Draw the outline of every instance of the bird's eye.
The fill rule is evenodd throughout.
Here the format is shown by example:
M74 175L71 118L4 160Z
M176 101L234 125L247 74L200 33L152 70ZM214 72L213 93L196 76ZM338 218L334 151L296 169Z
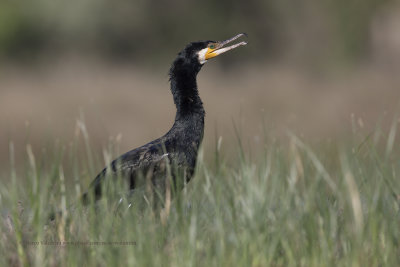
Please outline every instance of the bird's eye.
M209 45L210 50L211 49L214 49L216 47L214 46L216 45L213 44Z

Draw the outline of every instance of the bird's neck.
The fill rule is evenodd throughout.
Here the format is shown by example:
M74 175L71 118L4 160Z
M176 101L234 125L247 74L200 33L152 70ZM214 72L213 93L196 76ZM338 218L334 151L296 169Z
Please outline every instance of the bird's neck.
M192 65L182 64L182 61L178 58L171 67L170 72L171 89L177 110L174 124L173 126L167 135L174 137L178 137L179 141L178 143L183 146L186 151L190 148L197 150L202 140L204 132L204 119L205 113L202 102L199 96L197 86L196 78L201 66L193 67Z
M193 119L203 121L204 119L205 113L202 102L198 93L196 77L197 77L197 71L190 69L182 68L178 68L176 67L171 69L170 76L171 85L171 89L177 110L175 121Z

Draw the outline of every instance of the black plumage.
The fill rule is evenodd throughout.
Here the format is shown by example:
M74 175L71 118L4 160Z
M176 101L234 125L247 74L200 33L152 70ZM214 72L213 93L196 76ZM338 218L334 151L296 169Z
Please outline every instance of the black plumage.
M190 43L180 52L173 63L169 72L172 96L177 109L175 120L171 129L163 136L145 145L128 152L111 162L111 164L100 172L91 184L88 192L83 195L83 202L87 204L91 193L96 201L102 196L102 192L106 179L114 179L121 177L128 179L130 191L138 188L139 177L151 176L152 184L161 190L165 190L165 182L167 178L167 165L171 166L170 173L174 185L187 183L194 174L199 146L203 138L205 112L198 91L196 78L204 63L209 59L238 46L247 44L243 42L227 48L222 46L244 35L240 34L224 42L204 41ZM177 179L181 179L178 183Z

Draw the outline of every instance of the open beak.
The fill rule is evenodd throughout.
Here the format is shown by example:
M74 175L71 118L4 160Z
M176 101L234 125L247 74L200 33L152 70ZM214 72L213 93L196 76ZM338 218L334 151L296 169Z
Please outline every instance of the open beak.
M243 33L241 33L229 39L211 44L208 48L208 49L205 55L205 59L207 60L211 58L215 57L228 51L241 46L246 45L247 45L247 42L243 41L239 43L234 44L230 46L225 47L225 45L226 45L243 36L247 36L247 34Z

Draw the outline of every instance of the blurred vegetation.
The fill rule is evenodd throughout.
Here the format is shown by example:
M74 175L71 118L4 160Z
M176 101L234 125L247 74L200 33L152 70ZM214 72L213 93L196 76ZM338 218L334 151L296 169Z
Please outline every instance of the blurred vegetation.
M129 197L124 183L113 180L107 186L107 194L96 206L82 207L76 201L93 177L93 171L103 166L102 153L93 153L88 136L82 128L83 140L76 138L71 146L61 146L38 155L28 145L26 166L20 172L11 165L9 184L0 179L0 266L136 266L400 266L399 236L400 181L396 175L400 170L400 154L393 140L397 133L395 123L388 133L378 128L366 138L356 130L350 140L310 145L293 135L289 135L287 146L266 136L261 146L266 149L257 155L244 152L240 134L233 162L227 161L226 146L217 142L213 157L216 163L206 163L200 153L196 175L184 190L178 193L169 205L150 191L144 192L139 190ZM118 155L118 143L111 141L104 153L105 161ZM49 223L48 216L52 208L63 211L54 222ZM164 210L153 209L156 199L166 204ZM87 151L84 159L78 161L80 147ZM10 158L13 158L14 145L10 144ZM144 208L139 204L146 200Z
M162 1L142 0L113 2L109 0L64 1L56 0L36 0L34 3L22 0L0 0L0 58L10 60L22 60L39 58L45 56L55 56L70 52L77 52L114 60L148 60L152 62L177 52L184 43L200 39L223 39L239 32L247 32L251 37L251 47L246 53L253 53L260 60L288 57L314 61L327 60L357 60L367 54L369 29L371 21L379 10L391 0L327 0L323 1L311 0L297 1L293 0L249 1L231 1L223 0L215 2L210 0L198 1L184 1L180 0Z

